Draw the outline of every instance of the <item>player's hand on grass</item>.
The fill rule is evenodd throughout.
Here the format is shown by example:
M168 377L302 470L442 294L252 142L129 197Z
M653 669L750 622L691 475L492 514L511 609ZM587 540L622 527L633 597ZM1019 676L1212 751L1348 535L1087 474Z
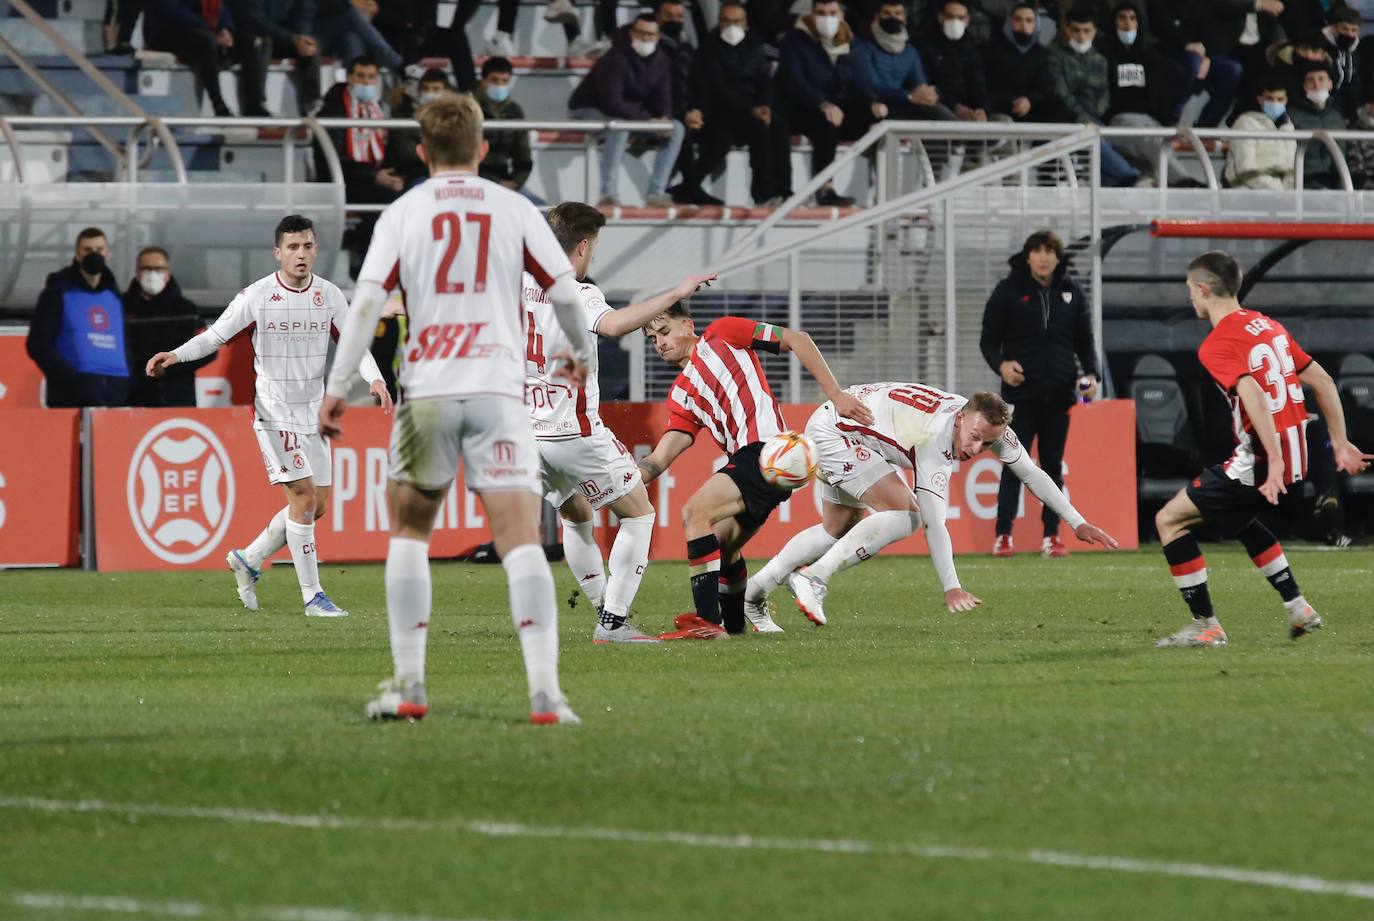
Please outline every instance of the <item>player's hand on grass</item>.
M1103 529L1086 522L1074 530L1076 538L1085 543L1096 543L1113 550L1119 549L1119 542Z
M570 350L565 349L551 356L550 362L550 373L553 378L564 380L571 386L575 388L581 388L585 382L589 369L587 364L575 360Z
M1264 484L1259 487L1260 494L1271 504L1277 505L1279 495L1287 492L1283 481L1284 473L1284 465L1280 457L1273 456L1269 458L1268 474Z
M1356 475L1368 469L1371 461L1374 461L1374 454L1364 454L1355 446L1348 441L1338 445L1333 445L1333 452L1337 469L1349 475Z
M339 423L347 408L347 402L341 397L326 395L321 405L319 421L319 431L321 435L330 438L340 438L342 434L341 427Z
M945 592L944 597L949 613L962 613L972 611L982 600L961 588L957 588Z
M153 378L161 378L167 369L177 363L179 359L174 352L159 352L149 359L145 368L146 376Z
M714 272L709 274L689 275L674 289L674 295L681 299L689 297L704 286L708 286L718 278Z
M370 392L377 399L385 414L390 414L394 407L394 402L384 381L379 379L371 383Z
M863 402L851 394L841 390L832 400L838 414L843 417L867 426L873 425L875 420L872 413Z

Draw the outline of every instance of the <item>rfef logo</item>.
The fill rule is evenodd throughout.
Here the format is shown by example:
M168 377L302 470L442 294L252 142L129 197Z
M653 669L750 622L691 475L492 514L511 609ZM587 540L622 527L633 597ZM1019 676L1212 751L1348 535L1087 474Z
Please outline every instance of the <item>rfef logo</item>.
M110 318L106 309L98 305L88 307L88 323L93 330L102 331L109 329L110 325Z
M235 500L234 472L226 449L209 428L193 419L175 418L158 423L143 436L132 455L127 478L127 504L137 534L149 551L164 561L175 564L189 564L199 561L218 545L230 524Z

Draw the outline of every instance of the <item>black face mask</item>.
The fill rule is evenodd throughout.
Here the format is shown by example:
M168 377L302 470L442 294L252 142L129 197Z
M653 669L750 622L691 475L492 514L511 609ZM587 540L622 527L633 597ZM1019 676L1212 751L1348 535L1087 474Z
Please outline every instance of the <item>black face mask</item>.
M1338 48L1344 51L1350 49L1353 45L1355 41L1355 37L1343 34L1335 36L1335 43Z
M663 35L671 39L676 40L681 37L684 27L684 23L680 22L664 22L660 24L660 30Z
M100 275L103 271L106 265L105 257L98 252L91 252L83 256L79 263L81 270L87 275L93 276Z
M1012 36L1018 46L1024 48L1030 46L1036 39L1035 33L1028 34L1024 34L1016 32L1012 32Z
M897 34L901 32L905 29L905 24L903 20L895 17L884 17L879 20L879 25L882 31L889 34Z

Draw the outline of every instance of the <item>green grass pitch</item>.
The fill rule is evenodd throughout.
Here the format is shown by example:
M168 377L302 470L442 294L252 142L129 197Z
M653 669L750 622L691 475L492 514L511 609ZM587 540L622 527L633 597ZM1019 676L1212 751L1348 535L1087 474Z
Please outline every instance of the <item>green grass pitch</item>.
M413 919L787 919L1367 919L1374 917L1374 580L1368 548L1332 554L1288 548L1297 579L1328 624L1312 638L1290 643L1278 598L1238 550L1209 547L1212 593L1232 644L1224 649L1154 649L1187 618L1157 548L1136 554L960 559L961 578L985 604L971 616L946 614L928 560L883 558L836 577L827 605L831 626L817 630L797 615L785 590L775 596L786 634L633 648L592 646L588 606L561 607L563 684L584 726L531 727L501 567L438 563L429 653L430 718L418 724L369 724L362 704L390 668L381 566L325 566L325 586L353 615L340 623L304 619L291 570L280 565L261 582L262 612L242 611L227 573L0 572L0 918ZM683 565L652 564L635 608L644 629L667 629L689 600ZM575 593L570 573L554 565L561 600Z

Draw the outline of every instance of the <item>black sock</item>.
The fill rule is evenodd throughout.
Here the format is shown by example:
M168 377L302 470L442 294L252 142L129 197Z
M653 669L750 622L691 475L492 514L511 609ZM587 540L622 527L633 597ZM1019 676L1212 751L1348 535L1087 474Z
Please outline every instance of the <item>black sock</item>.
M1295 601L1301 593L1276 536L1257 520L1253 520L1236 537L1242 543L1256 568L1263 574L1285 602Z
M1207 575L1204 558L1193 535L1187 533L1164 546L1163 551L1175 582L1195 619L1203 620L1214 616L1206 579Z
M718 539L713 535L689 540L687 546L691 587L696 613L704 619L718 625L722 623L719 593L720 554Z
M745 561L742 557L723 566L719 573L720 596L719 602L723 617L723 623L728 633L741 634L746 630L746 621L744 613L744 593L747 585L748 573Z

